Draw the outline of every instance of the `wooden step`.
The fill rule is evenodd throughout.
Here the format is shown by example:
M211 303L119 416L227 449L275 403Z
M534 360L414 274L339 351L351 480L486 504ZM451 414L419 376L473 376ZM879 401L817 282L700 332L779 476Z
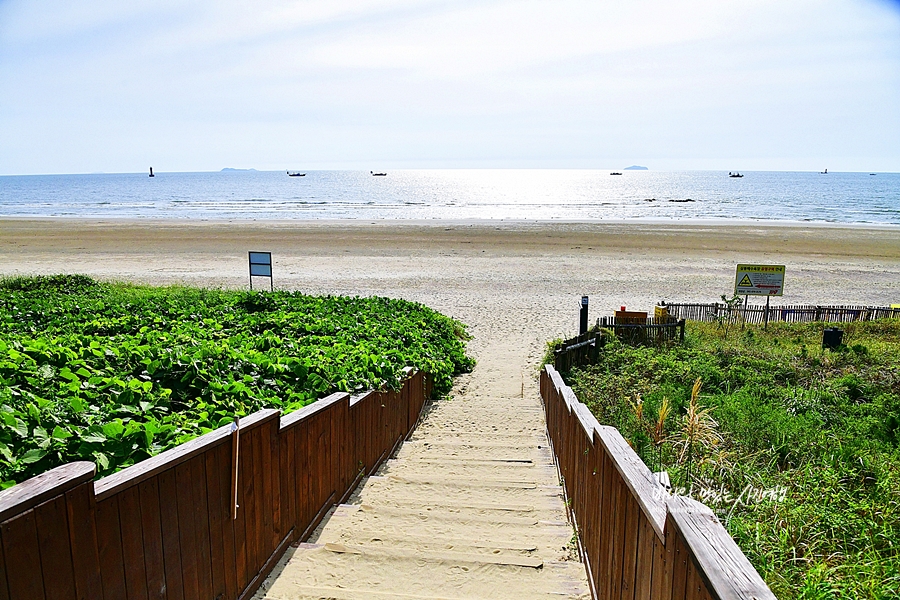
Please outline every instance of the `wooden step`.
M507 556L491 562L482 557L449 552L417 553L406 550L392 550L382 551L337 545L328 546L304 544L294 550L289 561L277 578L266 587L265 597L272 600L293 600L299 597L333 597L326 595L336 590L347 591L346 598L386 597L433 598L487 598L511 592L518 598L544 598L555 595L587 598L583 580L583 567L579 562L553 563L519 557L515 564Z

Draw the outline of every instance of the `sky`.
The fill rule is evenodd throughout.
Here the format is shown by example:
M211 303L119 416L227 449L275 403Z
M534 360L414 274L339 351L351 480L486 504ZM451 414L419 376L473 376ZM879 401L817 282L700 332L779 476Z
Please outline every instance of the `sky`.
M211 171L226 167L263 169L508 168L622 168L636 163L654 169L900 171L900 0L628 0L512 0L356 0L244 1L0 0L0 174L172 171Z

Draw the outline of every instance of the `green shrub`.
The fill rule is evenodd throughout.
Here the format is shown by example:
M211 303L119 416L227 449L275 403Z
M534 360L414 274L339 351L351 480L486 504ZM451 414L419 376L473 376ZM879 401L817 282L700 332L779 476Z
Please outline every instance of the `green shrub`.
M314 297L292 292L265 293L172 287L160 288L101 283L78 275L0 279L0 479L4 488L62 463L83 459L96 461L100 475L120 469L259 409L273 406L289 413L333 391L349 392L398 386L405 366L417 367L434 375L436 393L449 391L452 375L471 369L473 362L465 353L465 326L420 304L385 298Z
M668 348L633 348L617 344L601 349L599 364L572 371L569 380L578 396L604 424L616 425L651 469L667 469L674 483L710 505L779 598L897 598L900 587L900 320L882 320L848 326L854 344L834 352L821 350L822 324L770 324L767 331L754 326L725 340L715 325L690 323L685 345ZM694 412L707 409L722 442L705 447L689 461L683 452L692 386L699 376L703 383ZM670 404L663 444L652 443L649 434L664 398ZM709 494L709 490L731 491L731 499ZM768 498L758 490L777 492Z

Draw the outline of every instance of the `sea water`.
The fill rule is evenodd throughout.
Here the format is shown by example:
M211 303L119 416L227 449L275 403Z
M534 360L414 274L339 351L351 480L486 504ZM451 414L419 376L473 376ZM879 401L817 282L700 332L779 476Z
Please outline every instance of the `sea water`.
M719 171L623 171L621 176L598 170L533 170L397 170L380 177L361 171L307 171L305 177L289 177L286 172L234 171L190 173L114 174L0 176L0 217L152 218L209 220L326 219L489 219L578 221L593 220L777 220L781 221L878 224L900 224L900 173L745 172L740 179Z

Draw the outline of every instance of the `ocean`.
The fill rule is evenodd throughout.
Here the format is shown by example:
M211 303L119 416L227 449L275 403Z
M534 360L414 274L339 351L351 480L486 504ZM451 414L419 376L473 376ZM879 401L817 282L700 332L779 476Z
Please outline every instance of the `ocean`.
M622 171L621 176L598 170L530 170L396 170L380 178L363 171L307 171L305 177L289 177L285 172L233 171L188 173L116 174L0 176L0 217L44 217L229 220L346 219L488 219L577 221L606 220L750 220L900 225L900 173L744 172L742 178L731 178L726 171Z

